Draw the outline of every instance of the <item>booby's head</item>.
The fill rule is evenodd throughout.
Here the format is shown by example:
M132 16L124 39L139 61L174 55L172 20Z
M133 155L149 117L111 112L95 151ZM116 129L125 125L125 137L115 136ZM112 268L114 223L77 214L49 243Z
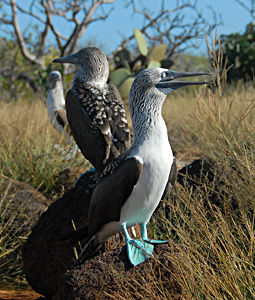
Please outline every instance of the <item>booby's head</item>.
M107 59L105 55L99 48L95 47L86 47L71 55L65 57L61 57L53 60L54 63L68 63L76 65L81 67L82 69L78 71L75 77L84 82L93 83L100 85L104 85L107 81L109 74L109 65Z
M62 77L60 72L58 71L53 71L49 73L48 78L49 85L50 89L54 88L58 82L61 82L62 85Z
M180 78L205 75L211 75L210 73L200 72L179 72L161 68L152 68L150 69L146 69L139 73L132 84L129 96L129 103L131 114L133 110L140 106L147 107L153 107L159 105L160 109L167 95L179 88L189 85L195 85L206 84L210 82L196 81L180 81L174 80Z

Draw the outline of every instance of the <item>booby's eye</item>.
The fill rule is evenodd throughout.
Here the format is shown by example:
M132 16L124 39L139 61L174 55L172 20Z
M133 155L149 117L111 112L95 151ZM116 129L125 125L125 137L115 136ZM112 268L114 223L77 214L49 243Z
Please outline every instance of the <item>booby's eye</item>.
M162 74L163 79L164 78L168 75L164 72Z

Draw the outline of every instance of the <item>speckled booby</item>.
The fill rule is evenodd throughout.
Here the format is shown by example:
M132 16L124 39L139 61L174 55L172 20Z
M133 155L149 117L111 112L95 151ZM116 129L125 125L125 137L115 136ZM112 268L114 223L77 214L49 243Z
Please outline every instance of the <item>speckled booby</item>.
M65 107L65 101L63 92L62 77L60 72L56 71L51 71L48 76L49 88L47 95L47 111L49 119L52 125L62 134L67 138L67 143L70 144L71 142L71 132L67 119Z
M117 88L111 84L107 84L107 80L109 75L109 67L107 59L104 53L99 49L95 47L86 47L74 54L53 60L53 62L62 63L69 63L77 65L82 68L74 76L72 89L67 92L66 99L66 103L67 117L75 140L83 154L92 164L97 170L101 174L107 164L130 146L129 135L129 129L122 100Z
M169 242L163 241L149 240L147 234L147 225L162 196L169 177L170 171L173 166L174 157L169 143L166 125L161 114L162 106L168 94L179 88L189 85L203 84L208 82L174 81L178 78L202 75L211 75L208 73L178 72L160 68L153 68L142 71L135 79L130 90L129 104L133 127L134 139L132 146L109 164L101 175L92 195L89 211L88 224L88 231L89 241L85 246L74 265L75 267L83 258L87 259L97 251L104 242L114 234L123 230L127 246L127 251L130 262L134 265L139 264L152 255L154 243ZM142 240L132 240L128 233L127 228L140 223L142 231Z

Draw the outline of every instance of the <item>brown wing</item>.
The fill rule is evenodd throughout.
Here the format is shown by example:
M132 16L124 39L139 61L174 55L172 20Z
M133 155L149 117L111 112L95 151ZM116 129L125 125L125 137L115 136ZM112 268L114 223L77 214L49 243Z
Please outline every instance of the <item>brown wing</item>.
M109 99L109 104L110 110L111 111L107 110L109 124L110 124L112 134L114 138L114 143L119 152L121 153L128 149L130 146L130 137L129 128L127 120L123 102L119 93L116 87L117 86L111 85L113 84L108 84L108 92L107 96Z
M71 135L71 131L69 126L67 118L66 111L65 109L60 109L55 112L57 122L64 128L67 133Z
M162 198L167 198L169 195L174 185L177 178L178 171L177 162L176 158L174 158L173 163L171 167L171 170L169 176L168 181L163 194Z
M108 160L110 153L111 148L113 143L112 144L112 139L111 128L107 116L105 106L105 94L103 91L88 83L80 82L77 79L72 89L75 92L77 97L79 98L80 104L84 111L87 115L91 122L92 126L96 127L100 131L103 136L105 140L106 153L105 160ZM117 148L113 156L115 157L119 155Z
M121 155L111 163L106 169L99 180L92 196L89 212L89 220L88 224L89 236L92 237L104 225L112 221L119 221L121 208L132 192L135 185L136 185L142 170L143 165L135 158L121 159Z
M66 106L67 118L74 138L78 146L83 154L91 163L97 170L101 174L105 167L105 162L107 154L107 147L104 136L99 128L93 125L89 117L82 107L79 99L73 90L68 90L66 97ZM108 158L112 160L115 156L111 153L110 153Z

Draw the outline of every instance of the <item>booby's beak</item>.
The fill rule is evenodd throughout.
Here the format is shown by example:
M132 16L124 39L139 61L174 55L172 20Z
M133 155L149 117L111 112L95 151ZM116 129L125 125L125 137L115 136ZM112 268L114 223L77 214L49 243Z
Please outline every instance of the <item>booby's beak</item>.
M159 91L167 95L177 89L188 85L210 84L212 82L198 81L174 81L175 79L180 78L197 76L206 75L211 75L210 73L202 72L180 72L168 70L167 70L161 73L161 80L157 83L156 87L157 87Z
M60 78L59 74L53 74L55 73L51 74L51 79L53 80L60 79Z
M77 52L77 53L69 55L70 56L62 57L52 60L54 61L51 62L56 63L68 63L80 66L81 67L82 67L81 65L81 61L79 56L79 52Z

